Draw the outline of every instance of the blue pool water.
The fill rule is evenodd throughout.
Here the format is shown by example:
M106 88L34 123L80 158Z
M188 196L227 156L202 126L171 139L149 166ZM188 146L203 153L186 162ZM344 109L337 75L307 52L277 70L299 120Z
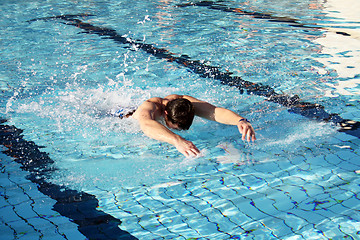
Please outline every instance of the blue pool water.
M347 41L360 45L359 36L352 34L360 29L360 20L334 17L334 11L321 1L311 0L302 1L286 0L270 3L266 1L199 1L195 2L171 1L120 1L109 0L79 1L1 1L0 40L0 106L1 118L8 120L1 125L0 186L0 239L329 239L360 239L360 174L360 140L356 132L338 131L338 127L324 119L322 110L314 112L316 120L298 112L282 101L272 101L258 91L230 82L239 79L265 86L267 94L272 90L288 99L296 95L304 102L318 104L330 115L360 122L360 77L359 48L351 48ZM174 147L144 137L134 119L118 119L109 115L120 107L136 107L150 97L167 95L172 93L187 94L233 110L250 120L255 128L258 140L254 143L243 142L236 128L196 119L190 131L178 133L195 144L203 153L198 159L184 158ZM324 40L332 35L349 48L342 50ZM208 75L195 68L210 69ZM344 65L344 59L354 60Z

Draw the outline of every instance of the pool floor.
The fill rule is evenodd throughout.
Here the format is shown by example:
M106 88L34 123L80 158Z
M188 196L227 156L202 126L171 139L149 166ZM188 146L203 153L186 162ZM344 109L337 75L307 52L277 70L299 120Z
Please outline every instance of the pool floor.
M275 3L264 1L120 1L108 0L80 1L36 1L0 2L4 14L0 17L1 48L0 73L0 151L0 239L258 239L360 239L360 125L359 54L358 16L331 1L302 1L280 0ZM134 120L109 117L108 113L119 107L135 107L150 97L167 95L172 93L188 94L236 111L251 121L256 130L258 140L254 144L241 141L237 127L222 125L196 118L190 131L178 133L196 144L203 153L199 158L184 158L174 147L145 137Z

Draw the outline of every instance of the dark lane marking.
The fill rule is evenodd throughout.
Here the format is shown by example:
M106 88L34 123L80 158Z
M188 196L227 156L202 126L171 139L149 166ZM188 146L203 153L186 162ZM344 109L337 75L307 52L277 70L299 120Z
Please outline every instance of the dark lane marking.
M95 196L87 193L74 190L48 182L47 179L57 170L53 167L54 161L45 153L40 151L38 146L33 142L24 140L21 132L23 131L13 126L5 125L6 120L0 120L0 144L7 148L3 153L13 158L17 163L21 164L21 169L30 173L26 178L36 184L39 191L57 201L53 206L53 210L68 218L78 225L78 230L88 239L119 239L128 240L136 238L119 228L121 221L102 211L97 209L98 205L98 201Z
M218 67L207 65L198 60L191 60L189 56L185 55L177 56L165 49L156 47L150 44L147 44L139 40L133 39L119 35L115 30L108 28L95 26L77 19L76 17L85 17L91 15L82 14L78 15L63 15L29 20L29 22L40 20L47 20L56 19L65 20L64 24L75 26L83 30L85 33L98 35L103 38L107 39L111 39L118 43L129 45L136 49L140 49L160 59L164 59L170 62L175 62L185 67L204 78L209 78L219 80L221 84L227 85L239 89L241 94L245 91L251 95L256 95L266 97L266 100L272 102L277 103L285 107L289 108L289 112L299 114L308 118L333 123L340 127L338 130L354 136L360 138L360 122L344 119L337 114L331 114L327 113L322 105L302 101L297 95L292 96L276 93L274 89L269 86L244 80L238 76L232 76L232 73L226 72L221 72Z
M289 24L289 26L295 27L310 28L320 28L322 27L313 26L301 23L298 19L296 19L288 17L283 17L275 16L271 14L251 11L249 11L239 8L233 8L216 2L210 1L202 1L198 2L193 2L182 4L177 5L177 7L187 7L191 6L206 7L213 10L217 10L225 12L235 13L237 15L245 15L253 17L253 18L262 19L268 20L272 22L284 23Z
M193 2L182 4L177 5L177 7L187 7L191 6L202 7L206 7L210 9L225 12L234 13L237 15L244 15L252 17L258 19L262 19L267 20L270 22L284 23L289 25L293 27L319 29L326 29L326 28L318 26L314 23L303 23L298 19L287 17L283 17L275 16L271 14L244 10L240 8L233 8L217 2L209 1L201 1L197 2ZM335 31L335 33L340 35L347 36L352 36L348 32Z

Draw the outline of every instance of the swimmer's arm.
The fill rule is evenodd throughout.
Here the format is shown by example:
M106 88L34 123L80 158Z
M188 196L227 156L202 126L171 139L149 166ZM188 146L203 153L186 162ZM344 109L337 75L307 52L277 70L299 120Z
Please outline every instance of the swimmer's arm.
M256 139L254 130L251 124L242 117L236 113L230 110L221 107L217 107L211 104L204 101L199 100L193 97L184 95L183 98L187 99L193 103L195 110L195 114L200 117L204 118L224 124L229 125L235 125L238 127L239 131L242 135L243 140L247 139L249 141L255 141Z
M224 108L216 107L215 106L214 114L214 118L217 122L230 125L235 125L237 126L239 131L242 135L242 140L252 141L256 141L255 131L251 124L244 118L232 111Z
M166 142L176 147L179 152L186 156L198 155L200 152L192 142L186 140L180 136L174 133L167 128L163 125L155 120L154 112L156 107L153 103L149 102L144 102L139 108L135 118L137 119L140 125L141 130L143 131L145 135L151 138L159 141Z

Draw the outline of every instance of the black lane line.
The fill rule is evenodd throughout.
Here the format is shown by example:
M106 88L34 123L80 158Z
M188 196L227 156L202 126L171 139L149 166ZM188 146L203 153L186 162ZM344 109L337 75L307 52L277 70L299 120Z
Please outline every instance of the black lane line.
M307 25L302 23L297 19L292 18L288 17L283 17L275 16L271 14L267 13L263 13L259 12L249 11L239 8L233 8L217 2L209 1L201 1L197 2L191 2L183 4L175 5L178 7L187 7L191 6L206 7L210 9L215 10L226 12L234 13L237 15L245 15L250 16L254 18L268 20L272 22L284 23L289 24L289 26L295 27L310 28L316 28L318 29L322 27L320 27Z
M88 239L101 239L105 240L110 239L128 240L137 238L124 231L119 228L121 221L106 213L97 209L98 205L98 201L95 196L81 191L77 191L48 182L47 179L57 170L53 167L54 161L45 153L40 151L38 146L33 142L24 140L22 134L23 131L13 126L5 125L6 120L0 120L0 144L8 148L2 152L13 158L17 163L21 164L21 169L30 173L26 178L36 184L39 191L57 201L53 206L53 210L68 218L78 225L78 230Z
M238 76L232 76L232 73L226 72L221 72L218 67L207 65L198 60L191 60L189 56L185 55L177 56L165 49L156 47L150 44L147 44L142 41L119 35L115 30L108 28L95 26L77 19L77 17L82 17L91 16L93 15L82 14L77 15L63 15L29 20L28 22L57 19L64 20L64 24L78 27L83 30L83 33L95 34L105 39L111 39L117 43L128 45L136 49L140 49L160 59L164 59L170 62L175 62L184 67L185 67L204 78L207 78L219 80L221 84L231 86L239 89L241 94L245 91L251 95L256 95L266 97L266 100L272 102L277 103L285 107L287 107L289 112L298 114L311 119L333 123L339 127L338 131L344 132L350 135L360 138L360 122L347 119L344 119L335 113L330 114L325 111L324 106L317 104L302 101L297 95L292 96L276 93L274 89L269 86L244 80Z
M175 5L178 7L187 7L191 6L202 7L206 7L210 9L224 12L233 13L237 15L244 15L252 17L258 19L262 19L267 20L270 22L284 23L290 26L295 27L313 29L325 29L324 27L316 26L316 24L307 23L303 23L298 19L287 17L282 17L271 15L273 14L250 11L239 8L233 8L220 3L224 1L215 2L211 1L200 1L198 2L191 2L183 4ZM352 36L348 33L339 31L334 32L339 35L348 36Z

